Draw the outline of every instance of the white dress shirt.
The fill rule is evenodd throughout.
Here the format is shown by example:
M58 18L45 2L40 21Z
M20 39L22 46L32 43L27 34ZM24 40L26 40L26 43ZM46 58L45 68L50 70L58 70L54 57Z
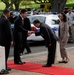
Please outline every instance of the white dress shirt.
M69 26L74 25L74 13L72 12L70 13L68 13L66 14Z

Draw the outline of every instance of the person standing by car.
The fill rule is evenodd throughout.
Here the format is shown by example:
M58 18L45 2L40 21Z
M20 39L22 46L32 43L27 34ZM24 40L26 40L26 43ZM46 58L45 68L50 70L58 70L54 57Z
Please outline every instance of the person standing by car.
M58 62L61 63L66 63L70 60L69 59L67 55L66 48L65 48L67 44L68 40L69 34L68 32L69 28L67 21L66 15L64 13L60 13L59 16L59 17L61 21L59 25L59 38L60 46L60 50L62 59L63 60Z
M35 8L33 11L33 15L37 15L37 12Z
M13 12L10 12L10 17L8 18L12 25L13 23L14 25L14 19Z
M70 40L72 42L74 42L74 13L73 13L71 8L69 8L68 11L68 13L66 14L68 22L69 28Z
M23 21L24 19L23 24L23 28L27 30L28 31L22 32L22 43L20 53L23 53L25 48L27 51L25 54L27 54L31 53L31 50L27 42L28 33L33 32L31 30L31 26L30 21L27 17L27 10L22 10L20 11L23 12L24 11L24 17Z
M14 33L13 31L14 37L14 63L17 64L25 64L25 62L22 62L20 56L20 52L21 54L24 50L24 48L28 47L29 48L28 44L27 43L27 39L28 33L31 33L30 29L31 31L30 23L28 18L25 18L27 14L27 11L24 9L22 9L19 16L15 19L14 24ZM31 52L30 49L29 50L28 48L29 52Z
M47 64L43 65L43 67L51 67L52 65L53 64L54 64L55 55L56 47L56 42L58 39L54 32L52 30L49 26L45 24L40 22L39 20L35 20L33 23L35 27L36 25L36 27L41 29L39 30L41 31L35 32L35 35L38 35L36 36L40 35L44 38L46 45L46 46L48 49L48 53Z
M8 19L10 16L10 11L7 9L6 8L3 12L3 14L0 19L0 45L5 47L5 56L6 62L5 60L6 65L6 69L7 71L11 70L11 69L7 67L7 61L9 54L10 49L10 45L13 45L13 37L10 23ZM5 71L4 70L4 72L5 72Z

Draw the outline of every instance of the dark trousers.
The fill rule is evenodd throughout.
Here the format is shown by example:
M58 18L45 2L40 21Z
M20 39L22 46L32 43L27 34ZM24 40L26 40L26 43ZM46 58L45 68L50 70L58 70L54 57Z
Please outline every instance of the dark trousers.
M51 46L48 46L48 53L47 64L49 65L54 63L55 56L56 46L56 41L54 41Z
M20 55L19 50L20 52L20 39L15 39L14 42L14 63L17 63L21 61Z
M23 53L24 51L25 48L29 54L30 51L31 52L30 48L27 42L27 38L26 40L22 40L21 50L20 53Z
M72 38L71 27L70 25L69 27L69 32L70 38Z
M9 56L10 48L10 44L7 44L5 47L5 57L6 67L7 69L7 61Z

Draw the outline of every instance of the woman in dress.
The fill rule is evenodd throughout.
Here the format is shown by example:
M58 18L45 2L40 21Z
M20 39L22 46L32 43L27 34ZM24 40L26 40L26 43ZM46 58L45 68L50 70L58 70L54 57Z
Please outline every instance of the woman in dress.
M69 61L66 50L66 47L68 40L69 35L68 31L69 29L66 16L64 13L60 13L59 16L60 20L59 29L59 37L60 47L60 51L62 59L63 60L58 62L60 63L67 63Z

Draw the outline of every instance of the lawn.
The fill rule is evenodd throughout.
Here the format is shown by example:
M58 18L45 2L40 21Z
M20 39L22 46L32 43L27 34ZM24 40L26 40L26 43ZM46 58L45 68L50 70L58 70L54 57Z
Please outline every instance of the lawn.
M19 8L39 8L40 6L40 4L36 4L33 2L31 2L31 5L23 5L25 6L21 5L20 6Z
M20 8L40 8L40 4L31 4L33 5L23 6L18 7Z

